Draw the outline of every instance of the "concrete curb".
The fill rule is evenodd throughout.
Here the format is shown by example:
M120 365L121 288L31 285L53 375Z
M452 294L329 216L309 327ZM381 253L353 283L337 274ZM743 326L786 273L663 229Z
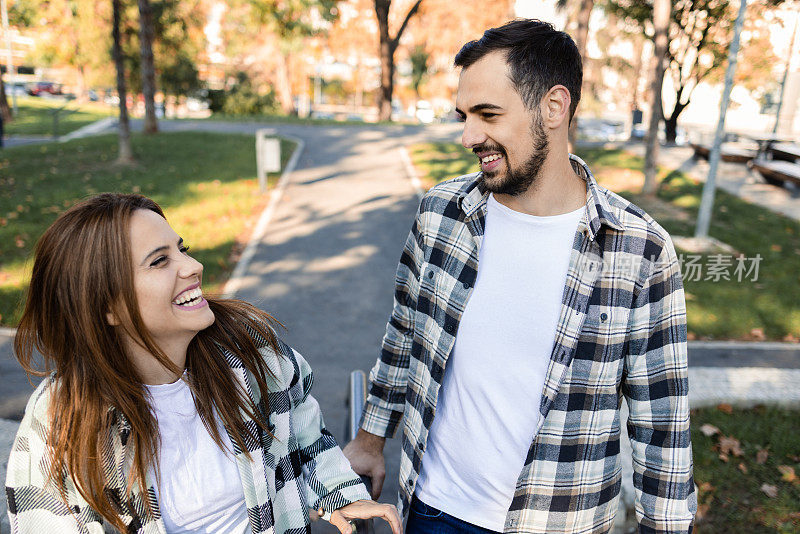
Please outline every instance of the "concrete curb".
M259 243L264 237L266 230L294 170L305 145L302 139L287 135L281 136L298 144L296 147L280 178L278 183L270 198L269 203L262 213L251 237L244 251L231 276L224 286L222 298L233 298L242 285L244 280L246 271Z

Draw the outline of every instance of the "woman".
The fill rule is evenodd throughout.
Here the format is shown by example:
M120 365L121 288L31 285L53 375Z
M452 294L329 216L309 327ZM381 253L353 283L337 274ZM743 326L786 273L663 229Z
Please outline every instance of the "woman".
M383 517L400 534L400 520L394 507L373 502L322 422L317 402L309 394L312 375L306 360L274 336L271 317L244 302L203 297L201 288L202 266L187 254L188 248L171 228L158 204L140 195L100 194L68 210L46 231L38 243L26 304L15 341L15 354L27 372L41 376L54 369L31 396L10 456L6 484L12 533L100 533L104 521L122 532L149 533L197 532L252 533L309 531L309 506L342 531L350 533L352 518ZM35 369L35 349L44 357L45 371Z

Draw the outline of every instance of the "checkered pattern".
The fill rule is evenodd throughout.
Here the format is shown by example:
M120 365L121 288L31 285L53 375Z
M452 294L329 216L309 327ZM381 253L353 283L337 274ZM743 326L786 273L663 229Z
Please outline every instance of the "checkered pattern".
M234 442L234 452L243 486L251 529L254 534L310 533L308 508L334 510L357 500L370 498L360 479L353 471L324 424L317 401L309 394L312 383L311 369L302 356L283 343L279 343L280 355L264 347L262 355L275 376L268 381L269 427L273 437L259 429L253 421L242 414L248 427L259 438L246 441L251 460ZM102 520L76 492L70 477L66 476L68 503L63 502L54 486L45 484L49 459L47 455L47 409L55 378L51 377L42 382L29 401L9 459L6 489L12 534L71 533L103 533ZM127 443L131 428L121 413L112 409L115 418L109 431L105 461L107 482L106 493L115 502L130 533L149 534L167 534L158 509L153 480L149 477L146 498L150 500L155 514L147 514L142 493L136 491L131 498L125 498L126 459L130 459L131 450ZM225 357L253 403L264 414L265 408L256 380L244 368L240 360L227 351Z
M519 478L505 525L505 532L536 533L603 533L611 528L620 489L620 404L625 397L630 409L629 427L632 440L637 519L642 533L690 533L696 508L689 428L685 306L678 261L668 234L641 209L597 185L584 161L571 155L572 168L587 182L587 208L575 235L557 329L541 399L539 424ZM379 436L392 437L403 422L399 505L405 513L417 481L448 358L452 350L461 317L476 279L488 197L479 172L442 183L431 189L423 199L398 265L394 306L383 341L381 355L370 374L370 389L361 428Z

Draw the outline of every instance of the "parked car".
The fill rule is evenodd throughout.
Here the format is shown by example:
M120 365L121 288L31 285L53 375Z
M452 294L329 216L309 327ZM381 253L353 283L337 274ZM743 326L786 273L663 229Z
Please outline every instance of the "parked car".
M61 95L61 85L57 83L48 81L38 81L40 82L35 82L30 85L27 90L29 95L36 96L41 96L44 94L57 95Z

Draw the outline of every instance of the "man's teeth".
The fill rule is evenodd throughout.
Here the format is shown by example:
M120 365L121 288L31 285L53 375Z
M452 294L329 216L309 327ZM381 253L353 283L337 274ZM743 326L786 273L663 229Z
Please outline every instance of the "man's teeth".
M202 296L202 292L200 288L196 288L192 290L183 293L172 302L175 304L180 305L188 303L197 299Z
M502 156L498 154L494 154L481 158L481 162L484 163L488 163L492 161L494 161L501 158Z

